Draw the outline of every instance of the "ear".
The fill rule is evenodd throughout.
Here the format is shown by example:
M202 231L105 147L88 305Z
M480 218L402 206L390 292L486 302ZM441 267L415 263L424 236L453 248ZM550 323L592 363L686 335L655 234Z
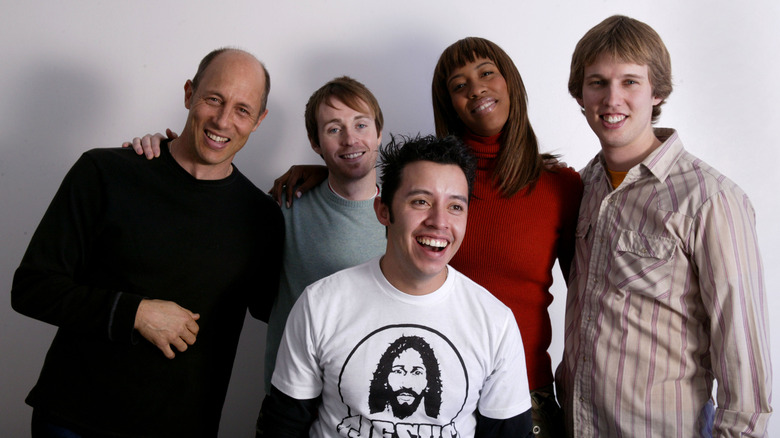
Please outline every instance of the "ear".
M378 132L378 137L377 139L378 147L381 147L382 143L382 131Z
M185 83L184 87L185 95L185 108L189 110L191 107L191 103L192 97L194 93L193 85L191 80L187 80Z
M577 102L580 108L584 109L584 105L583 100L581 97L579 97L575 99Z
M260 125L260 124L268 114L268 109L266 108L264 112L259 116L257 121L252 131L253 133Z
M377 218L380 223L386 227L390 225L389 210L388 206L383 203L380 196L376 196L374 200L374 208Z
M654 107L660 104L663 100L663 99L656 96L653 97L653 102L652 106Z
M311 148L319 155L322 156L322 151L321 147L317 144L313 138L309 137L309 140Z

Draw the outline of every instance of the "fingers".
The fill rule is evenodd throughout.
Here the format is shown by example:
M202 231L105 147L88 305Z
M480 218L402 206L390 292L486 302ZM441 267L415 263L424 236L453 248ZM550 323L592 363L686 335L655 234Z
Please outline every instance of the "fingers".
M301 194L309 191L321 183L323 181L310 177L306 177L303 181L297 188L295 195L295 198L299 198L303 195Z
M138 155L143 155L148 159L152 159L160 156L160 145L162 141L167 139L172 140L178 138L177 133L168 128L166 131L166 135L159 133L153 134L155 135L148 134L140 138L136 137L130 142L124 142L121 147L132 147Z
M123 143L123 147L132 147L136 154L141 155L145 154L143 148L141 144L141 139L138 137L134 137L136 138L133 138L132 142L127 142Z
M292 166L288 172L288 177L285 189L286 193L286 207L289 208L291 207L293 198L293 192L297 183L301 180L302 174L301 167L297 166ZM300 196L301 191L296 191L296 198Z
M167 344L156 345L163 353L166 358L171 359L175 358L175 355L169 344L165 343Z
M189 345L194 345L199 331L199 326L196 322L201 316L170 301L144 299L141 302L136 313L135 329L145 338L157 347L167 358L171 359L176 356L171 346L180 352L186 351Z
M292 166L288 171L278 178L274 180L273 186L269 192L274 200L281 206L281 199L282 191L287 188L291 173L295 166ZM289 198L289 192L288 194L288 200ZM288 206L289 209L289 203Z

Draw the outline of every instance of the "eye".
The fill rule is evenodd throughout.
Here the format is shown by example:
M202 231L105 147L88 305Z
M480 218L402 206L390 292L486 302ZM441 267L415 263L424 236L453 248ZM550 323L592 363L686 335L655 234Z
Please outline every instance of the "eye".
M494 74L494 71L486 70L488 71L483 71L480 75L483 77L489 76Z
M464 212L466 211L466 207L464 205L460 204L453 204L450 208L454 211L458 213Z
M364 129L368 127L369 126L365 123L361 123L357 125L357 128L360 129Z
M411 201L411 204L414 206L425 206L429 203L426 200L422 199L415 199Z
M331 127L326 130L327 135L328 134L336 134L340 132L340 128L336 127Z
M207 103L215 105L220 103L220 99L216 97L209 97L205 98L205 100Z
M451 93L455 93L464 88L465 87L465 83L457 83L453 85L451 89Z

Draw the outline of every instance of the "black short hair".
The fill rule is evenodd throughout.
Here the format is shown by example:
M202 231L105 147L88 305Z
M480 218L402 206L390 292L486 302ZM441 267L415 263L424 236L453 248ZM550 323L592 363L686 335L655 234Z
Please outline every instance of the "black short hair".
M409 164L420 161L428 161L440 164L450 164L459 166L464 173L468 184L468 195L471 196L476 168L476 159L470 149L458 138L454 136L449 136L441 138L431 135L423 136L418 135L414 137L400 136L391 136L391 141L380 149L380 165L379 163L381 186L381 202L391 208L394 195L401 183L402 170Z

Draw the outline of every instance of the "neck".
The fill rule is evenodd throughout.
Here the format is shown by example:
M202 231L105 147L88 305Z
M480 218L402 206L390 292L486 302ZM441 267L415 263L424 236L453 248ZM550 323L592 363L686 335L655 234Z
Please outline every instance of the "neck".
M413 276L406 270L391 261L393 260L386 254L380 259L380 268L384 276L393 287L406 294L416 296L420 296L429 294L437 290L443 285L447 278L448 272L448 268L445 267L442 271L433 276L429 276L418 278Z
M620 172L624 172L629 170L641 162L663 143L653 134L650 138L637 145L629 145L622 147L611 147L602 145L603 156L609 170Z
M169 142L169 150L171 155L178 164L195 178L199 180L219 180L228 177L233 172L232 160L216 164L202 164L193 156L192 149L187 147L180 137Z
M374 198L377 194L376 175L376 171L373 170L364 177L357 180L342 181L335 177L331 173L328 177L328 183L330 188L338 195L346 199L353 201L359 201L368 200Z

